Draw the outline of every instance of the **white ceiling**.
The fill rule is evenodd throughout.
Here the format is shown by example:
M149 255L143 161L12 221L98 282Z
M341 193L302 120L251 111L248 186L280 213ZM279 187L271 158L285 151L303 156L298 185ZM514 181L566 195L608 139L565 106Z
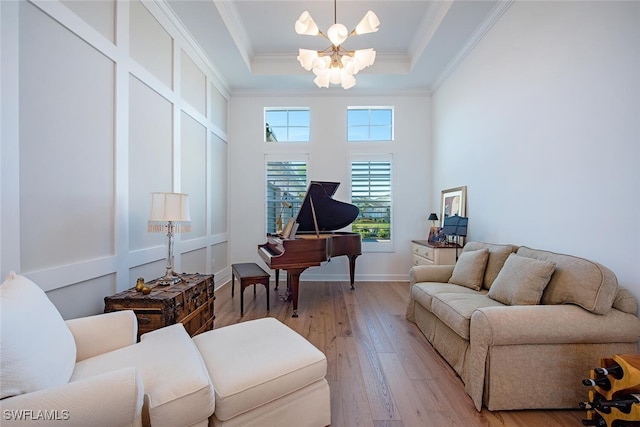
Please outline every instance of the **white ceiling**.
M338 85L333 85L328 89L320 89L315 86L312 73L303 69L296 60L299 48L322 50L331 44L323 37L298 35L294 29L294 23L303 11L308 10L323 33L334 23L334 0L299 1L289 0L166 0L169 8L196 41L218 71L232 93L308 91L327 92L345 91ZM448 1L416 0L337 0L336 7L337 21L352 30L368 10L373 10L381 22L379 32L351 37L342 45L347 49L374 48L376 52L376 62L356 75L357 85L347 91L351 93L432 91L455 66L510 4L511 0L458 0Z

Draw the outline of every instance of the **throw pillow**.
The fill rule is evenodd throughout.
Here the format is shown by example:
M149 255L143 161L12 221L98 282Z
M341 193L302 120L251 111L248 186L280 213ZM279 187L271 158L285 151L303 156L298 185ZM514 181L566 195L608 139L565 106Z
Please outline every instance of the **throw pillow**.
M517 250L517 246L509 244L496 244L474 241L469 241L464 246L464 251L472 250L479 250L485 248L489 249L489 254L483 280L482 289L489 289L503 266L508 256Z
M1 330L0 351L0 399L11 396L18 395L68 383L74 369L76 357L76 346L74 338L60 314L41 288L28 279L11 272L0 286L0 326Z
M596 262L578 257L546 251L533 249L522 246L517 251L518 255L539 260L554 262L557 268L544 292L541 300L541 304L575 304L596 314L605 314L609 312L616 297L618 289L618 282L614 273L606 267Z
M493 299L507 305L538 305L544 290L550 280L552 275L555 270L555 263L548 261L543 261L511 254L507 259L503 267L499 273L488 292L488 296Z
M456 263L451 277L448 281L448 283L460 285L476 290L480 290L483 280L484 273L489 255L489 251L486 247L485 249L473 251L469 251L461 253Z
M635 314L637 313L638 307L637 301L633 295L625 288L619 287L613 304L613 308L622 311L626 313Z

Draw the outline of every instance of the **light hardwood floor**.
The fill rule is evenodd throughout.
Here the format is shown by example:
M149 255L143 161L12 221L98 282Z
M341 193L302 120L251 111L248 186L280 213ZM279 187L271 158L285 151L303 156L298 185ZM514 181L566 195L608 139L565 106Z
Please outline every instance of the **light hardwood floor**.
M305 337L326 354L328 362L327 379L331 388L332 427L372 426L377 427L404 427L425 426L442 427L507 426L530 427L580 426L586 412L578 410L489 411L483 408L481 412L476 411L460 379L432 347L414 324L406 320L404 316L409 286L406 282L356 282L356 289L352 291L347 282L300 282L299 318L291 318L291 304L278 297L284 286L275 291L272 283L270 287L271 310L267 313L265 287L259 284L254 297L253 286L245 289L245 314L240 318L240 301L237 282L235 295L232 299L229 282L216 291L215 310L215 328L266 316L275 317Z

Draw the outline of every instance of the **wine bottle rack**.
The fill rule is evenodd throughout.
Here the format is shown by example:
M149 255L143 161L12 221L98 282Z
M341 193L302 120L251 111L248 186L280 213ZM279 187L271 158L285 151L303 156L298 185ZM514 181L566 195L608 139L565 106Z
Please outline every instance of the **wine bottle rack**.
M600 420L600 425L609 427L640 426L640 403L633 403L628 414L615 407L611 407L608 412L598 409L595 404L598 400L614 400L626 395L640 393L640 355L636 354L629 354L625 355L615 355L611 358L600 358L600 367L605 368L609 368L616 365L621 365L623 372L622 377L618 379L609 374L607 377L610 383L610 388L595 385L589 390L588 395L589 401L585 403L589 409L587 409L586 420L590 421L595 420ZM590 379L596 379L599 377L594 370L590 370ZM583 424L592 425L597 425L586 422Z

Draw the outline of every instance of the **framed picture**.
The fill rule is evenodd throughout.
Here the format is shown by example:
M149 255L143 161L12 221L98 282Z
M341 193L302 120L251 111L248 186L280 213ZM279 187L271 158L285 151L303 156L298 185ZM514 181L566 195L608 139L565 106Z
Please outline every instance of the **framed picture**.
M428 238L428 242L433 243L437 242L441 242L444 238L444 236L442 233L442 229L439 227L430 227L430 230Z
M450 216L459 215L457 216L466 217L466 186L462 186L441 191L441 224L444 224L444 219Z

